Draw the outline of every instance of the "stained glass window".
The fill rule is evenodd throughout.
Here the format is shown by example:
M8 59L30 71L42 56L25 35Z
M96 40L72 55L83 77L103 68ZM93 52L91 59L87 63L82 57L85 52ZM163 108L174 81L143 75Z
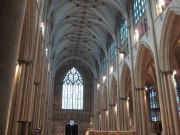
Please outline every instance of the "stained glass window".
M112 61L114 59L116 55L115 44L116 43L112 42L110 48L110 55Z
M141 19L146 10L146 0L134 0L133 9L134 13L133 11L134 15L133 14L134 17L134 23L137 24Z
M123 45L124 45L124 44L127 40L128 34L127 36L128 32L127 34L128 31L127 26L127 22L123 16L121 17L120 26L120 44Z
M106 56L104 54L102 62L103 66L103 67L104 72L107 68Z
M83 81L81 76L79 72L73 67L66 75L63 81L63 85L62 102L62 109L69 109L82 110L83 108Z
M155 90L154 87L150 87L150 89L148 91L149 105L150 114L150 118L152 122L159 121L159 117L160 119L159 114L159 108L158 104L157 95Z

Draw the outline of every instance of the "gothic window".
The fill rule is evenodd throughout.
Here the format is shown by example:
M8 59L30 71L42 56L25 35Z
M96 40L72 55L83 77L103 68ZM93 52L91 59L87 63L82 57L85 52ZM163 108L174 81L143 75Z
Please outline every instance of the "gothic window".
M134 9L134 21L136 25L141 19L146 10L146 0L134 0L133 11Z
M107 68L106 56L104 54L102 62L103 66L103 67L104 72Z
M145 15L146 9L146 0L134 0L133 9L133 11L134 15L133 13L134 18L135 32L134 39L135 43L139 41L142 36L144 35L147 30L148 26L146 14Z
M62 109L69 109L82 110L83 108L83 81L81 76L79 72L73 67L66 75L63 81L63 85L62 100Z
M152 122L159 121L159 109L157 97L157 94L154 88L155 87L150 87L147 93L148 93L149 106L150 114L150 118Z
M110 57L112 61L115 57L116 55L115 45L114 40L111 44L110 49Z
M127 27L127 22L123 16L122 15L120 22L120 44L123 45L124 45L124 44L127 40L128 36L127 33L128 35L127 30L128 32Z

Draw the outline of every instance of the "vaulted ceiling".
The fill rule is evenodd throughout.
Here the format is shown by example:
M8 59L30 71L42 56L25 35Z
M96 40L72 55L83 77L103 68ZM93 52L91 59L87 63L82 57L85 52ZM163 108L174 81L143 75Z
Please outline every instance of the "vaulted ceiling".
M50 10L51 32L52 53L54 70L66 70L70 67L74 66L78 68L87 70L87 72L91 72L95 74L94 72L96 68L96 64L100 65L100 60L102 52L107 55L107 51L109 39L113 39L116 43L117 41L115 34L117 30L117 25L118 19L122 13L125 16L127 7L127 0L53 0L51 4Z

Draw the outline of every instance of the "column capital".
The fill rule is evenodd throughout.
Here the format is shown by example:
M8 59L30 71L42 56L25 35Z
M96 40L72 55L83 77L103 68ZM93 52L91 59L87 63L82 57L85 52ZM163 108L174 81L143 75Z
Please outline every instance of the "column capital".
M21 121L17 121L17 123L28 124L32 123L30 122L32 121L27 121L19 120Z
M169 70L166 71L160 70L160 73L163 75L169 74L173 74L173 71Z
M136 91L145 91L145 88L135 88Z
M121 97L120 100L123 100L121 101L126 100L128 99L125 97Z
M108 110L104 108L103 110L102 108L102 111L106 111Z
M32 60L28 60L30 61L23 59L19 59L18 62L19 64L23 64L30 65L32 62Z
M110 104L109 103L110 107L114 107L116 105L114 104Z
M35 80L34 85L38 86L38 85L41 83L36 81Z

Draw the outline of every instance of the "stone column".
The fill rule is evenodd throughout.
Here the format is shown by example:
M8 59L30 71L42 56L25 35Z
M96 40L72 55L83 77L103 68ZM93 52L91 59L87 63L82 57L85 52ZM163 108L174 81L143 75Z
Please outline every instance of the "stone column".
M97 98L97 79L94 79L94 102L93 103L94 109L93 116L94 114L93 121L93 129L96 130L97 128L97 119L96 115L97 109L97 104L96 106L97 102L96 104Z
M129 46L128 44L129 54L130 63L131 73L131 80L132 90L131 88L132 93L133 107L133 113L134 117L133 122L134 126L133 124L133 130L136 130L138 133L139 128L138 119L137 102L137 91L135 89L135 79L136 81L134 74L135 76L135 72L134 69L135 71L134 64L135 66L134 61L134 55L133 51L134 43L134 38L133 34L134 35L133 15L133 11L134 10L130 9L130 13L129 13L130 15L128 19L129 20L128 25L128 42Z
M166 76L163 72L162 74L163 85L164 87L163 92L165 96L164 100L165 104L165 109L167 110L165 110L167 122L166 127L168 129L166 129L169 134L174 134L173 125L173 121L171 120L172 116L172 112L171 114L170 110L171 112L170 105L169 99L170 101L169 96L169 92L167 84L168 83L167 80Z
M124 112L123 99L125 98L120 98L119 101L119 109L120 111L119 116L120 114L119 119L120 117L119 121L120 119L120 130L122 130L123 132L124 128Z
M175 89L172 83L173 83L172 78L172 72L170 71L161 71L162 75L164 91L163 92L165 96L165 101L164 101L166 105L166 109L165 114L166 112L167 121L168 121L166 126L167 128L167 132L171 134L180 134L179 123L179 118L177 105Z
M102 116L101 121L102 125L101 123L102 131L106 130L105 129L104 126L105 122L104 117L105 119L104 115L105 117L103 109L101 110Z
M140 127L139 125L140 129L139 128L140 135L146 135L147 133L147 124L145 107L144 90L146 89L142 88L136 88L137 92L138 102L138 108L139 116L140 116L138 120L139 120Z
M129 114L128 116L129 111L128 113L127 102L127 98L120 98L122 102L122 112L123 114L122 115L123 119L122 117L123 122L122 120L122 128L123 126L122 130L124 131L127 131L129 128L129 116L128 118Z
M176 96L176 92L175 88L173 84L173 77L172 79L173 75L171 71L171 74L167 74L168 83L169 85L168 84L169 88L170 98L172 108L172 112L174 121L175 134L180 134L180 127L179 129L180 125L179 116L178 110L178 106Z
M0 0L0 6L1 4L0 13L0 39L1 43L0 50L0 72L0 83L0 88L1 92L0 96L1 108L2 108L0 112L0 134L2 135L6 135L7 133L8 123L10 111L10 107L12 92L13 81L15 73L16 63L17 59L17 55L20 43L21 35L22 28L26 5L27 0Z

